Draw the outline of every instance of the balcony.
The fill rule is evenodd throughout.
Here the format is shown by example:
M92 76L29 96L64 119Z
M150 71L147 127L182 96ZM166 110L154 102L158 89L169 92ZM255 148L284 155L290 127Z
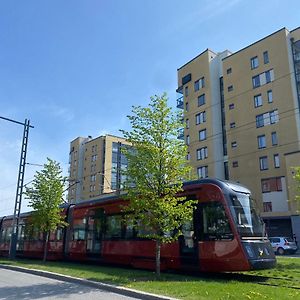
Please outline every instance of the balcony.
M181 97L177 99L177 103L176 107L180 109L184 109L184 105L183 96L181 96Z
M180 128L178 131L178 135L177 138L181 140L184 140L184 128Z
M294 61L295 63L299 63L300 61L300 52L296 53L294 55Z
M183 115L179 117L179 122L182 124L184 124L184 116Z

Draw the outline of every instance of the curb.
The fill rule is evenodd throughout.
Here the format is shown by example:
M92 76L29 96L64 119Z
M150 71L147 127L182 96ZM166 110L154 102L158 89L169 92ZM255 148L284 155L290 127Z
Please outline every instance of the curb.
M179 299L149 293L132 289L104 283L70 276L41 270L24 268L24 267L15 266L0 264L0 268L9 270L16 271L54 279L71 283L79 284L111 292L130 297L133 297L144 300L177 300Z

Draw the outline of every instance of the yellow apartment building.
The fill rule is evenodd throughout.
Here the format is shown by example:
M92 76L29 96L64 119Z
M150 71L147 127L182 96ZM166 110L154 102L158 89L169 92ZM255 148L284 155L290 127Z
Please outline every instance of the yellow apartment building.
M125 179L120 170L127 168L127 161L121 149L130 144L123 138L110 135L105 135L94 138L90 137L78 137L70 143L69 165L69 178L68 201L70 203L75 203L93 198L105 193L115 192L120 190Z
M191 60L178 69L178 91L177 107L183 109L185 127L180 134L188 146L188 158L198 178L213 177L237 181L249 187L265 222L270 236L295 234L300 241L300 217L296 205L292 166L300 166L300 116L299 112L300 94L300 27L291 31L283 28L234 53L227 50L220 53L216 53L208 49Z

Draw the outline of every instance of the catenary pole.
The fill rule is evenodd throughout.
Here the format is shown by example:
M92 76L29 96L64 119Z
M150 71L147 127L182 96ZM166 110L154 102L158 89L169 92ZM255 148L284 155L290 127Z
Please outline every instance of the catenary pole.
M26 161L27 149L28 141L29 129L34 127L30 125L30 120L26 118L24 123L0 116L0 120L1 119L15 123L24 126L22 144L21 149L21 153L19 167L17 186L16 193L14 212L13 218L11 238L10 240L9 257L12 259L14 259L16 255L17 245L18 230L19 224L19 219L21 208L22 197L24 180Z

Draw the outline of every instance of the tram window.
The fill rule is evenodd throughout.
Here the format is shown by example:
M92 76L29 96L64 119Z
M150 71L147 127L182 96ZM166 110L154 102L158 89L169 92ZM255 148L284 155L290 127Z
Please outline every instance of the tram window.
M86 218L82 219L74 219L73 231L72 240L77 241L81 241L86 239Z
M122 216L120 215L114 215L110 216L107 216L106 221L106 229L105 238L108 239L121 238L122 236Z
M63 229L62 228L58 228L56 232L56 239L58 240L62 240L63 236Z
M1 242L5 242L6 240L6 228L2 228L0 234L0 240Z
M201 240L229 240L233 239L233 234L231 230L228 218L226 215L224 207L221 203L208 203L201 206L201 210L200 215L201 213L200 232L199 236Z
M86 240L85 239L85 230L83 229L74 228L73 231L73 240L78 241Z
M125 237L127 239L131 239L135 237L135 235L136 229L135 231L134 221L132 220L126 220L125 226L126 224Z

